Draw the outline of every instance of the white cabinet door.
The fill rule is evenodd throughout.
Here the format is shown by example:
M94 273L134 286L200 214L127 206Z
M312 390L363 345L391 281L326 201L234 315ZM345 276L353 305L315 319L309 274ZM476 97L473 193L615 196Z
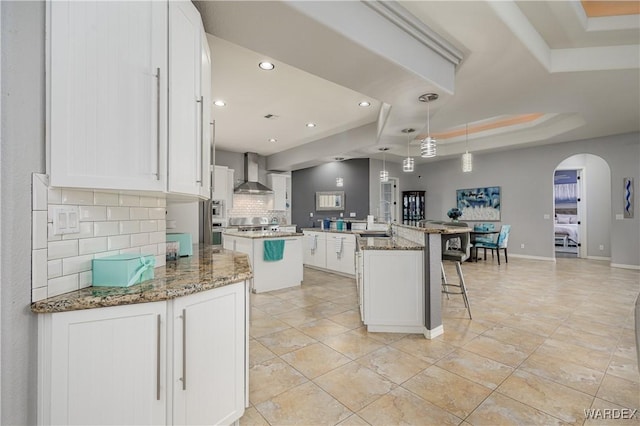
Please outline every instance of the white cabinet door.
M355 252L355 235L350 235L330 234L327 236L326 257L326 264L327 269L346 274L353 275L355 274L354 260ZM342 242L340 252L339 242Z
M174 402L173 423L182 425L229 424L240 418L244 412L245 354L245 283L241 282L216 289L176 299L173 303L174 345L173 383L174 389Z
M235 186L235 173L234 169L227 169L227 185L228 189L227 194L227 201L225 207L227 211L228 214L228 210L233 208L233 202L234 198L233 197Z
M214 186L213 199L223 201L226 206L229 200L227 200L229 191L228 178L228 168L225 166L217 166L216 164L214 173L215 175L214 182Z
M289 207L289 195L288 184L290 177L286 175L276 174L269 174L269 184L271 188L274 192L274 203L273 210L286 211Z
M304 231L303 245L303 263L306 265L313 266L319 268L326 268L327 266L326 258L327 242L325 233Z
M356 266L356 280L358 295L360 314L361 320L364 321L364 284L363 280L364 260L363 251L357 251L355 260Z
M202 121L200 125L202 145L201 155L202 167L202 176L200 188L200 196L209 200L211 193L211 172L210 168L214 148L213 133L212 102L212 82L211 78L212 66L212 60L209 46L204 29L201 24L201 85L202 101L201 105L202 111Z
M166 410L166 317L166 302L157 302L42 315L39 320L41 326L39 356L41 375L39 394L40 415L38 420L40 424L108 425L165 424Z
M191 195L199 195L203 177L202 160L202 122L204 111L203 99L201 89L201 36L201 19L198 11L190 1L169 1L169 111L168 192Z
M134 2L50 1L48 5L47 37L50 43L48 86L49 109L47 150L48 168L52 186L136 190L165 191L166 185L167 50L167 3L158 1Z

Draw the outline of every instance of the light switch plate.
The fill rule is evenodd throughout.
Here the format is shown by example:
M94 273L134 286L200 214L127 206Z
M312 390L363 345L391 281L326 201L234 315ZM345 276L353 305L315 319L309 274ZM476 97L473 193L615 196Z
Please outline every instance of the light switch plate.
M616 220L623 220L624 218L623 214L616 214L615 216Z
M550 219L550 215L548 214L544 214L543 218L547 220Z
M354 212L350 212L350 217L356 217L356 213Z
M53 209L53 231L54 235L71 234L80 232L79 209L77 206L58 206Z

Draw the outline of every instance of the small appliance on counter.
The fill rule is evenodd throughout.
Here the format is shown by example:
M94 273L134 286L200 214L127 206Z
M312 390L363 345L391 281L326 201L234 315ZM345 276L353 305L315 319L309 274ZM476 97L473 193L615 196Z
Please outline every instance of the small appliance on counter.
M175 241L179 242L179 250L178 254L180 257L189 256L193 255L192 237L190 233L166 233L166 242Z

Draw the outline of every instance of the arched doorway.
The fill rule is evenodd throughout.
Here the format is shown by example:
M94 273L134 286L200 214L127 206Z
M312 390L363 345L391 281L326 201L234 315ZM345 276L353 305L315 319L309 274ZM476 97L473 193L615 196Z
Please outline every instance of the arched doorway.
M568 257L610 260L611 254L611 220L612 216L611 197L611 171L607 162L599 156L588 154L577 154L567 158L558 164L554 172L554 228L553 243L556 257Z

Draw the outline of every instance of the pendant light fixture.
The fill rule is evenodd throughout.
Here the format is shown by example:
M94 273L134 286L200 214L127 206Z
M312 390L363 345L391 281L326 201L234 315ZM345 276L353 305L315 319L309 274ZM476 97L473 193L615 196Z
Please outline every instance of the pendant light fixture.
M426 102L428 111L427 118L427 137L421 140L421 157L425 158L436 157L436 140L430 136L430 112L429 103L438 99L439 95L435 93L428 93L420 96L418 99L421 102Z
M461 159L462 161L462 171L465 173L472 172L473 168L473 154L468 152L468 148L469 144L468 139L468 122L466 125L466 150Z
M380 181L383 182L388 182L389 177L389 173L386 169L386 151L390 149L386 147L379 148L379 150L383 152L383 167L381 171L380 172Z
M414 170L415 161L414 160L410 155L409 149L410 149L411 134L416 130L412 128L407 128L402 130L402 132L408 135L407 152L407 156L403 161L403 172L413 172Z
M344 185L344 181L343 177L339 176L337 177L336 178L336 186L339 187L343 187ZM344 157L334 157L334 159L336 162L340 162L344 160Z

